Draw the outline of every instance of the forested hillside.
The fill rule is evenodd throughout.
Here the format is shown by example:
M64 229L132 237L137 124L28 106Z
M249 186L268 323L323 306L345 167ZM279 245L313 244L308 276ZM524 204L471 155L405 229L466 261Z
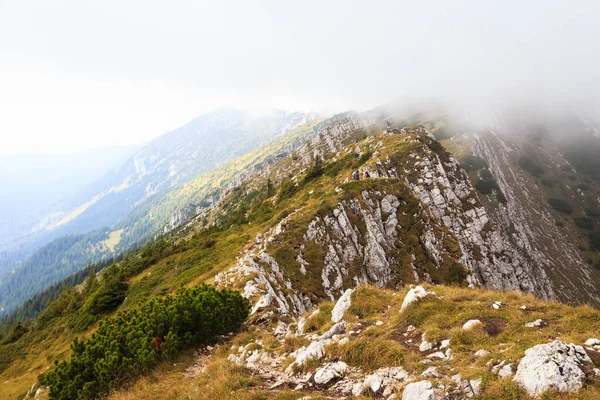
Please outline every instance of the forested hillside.
M163 178L158 193L146 193L147 198L137 201L134 208L125 213L123 208L116 208L110 203L103 203L107 208L99 208L97 203L86 210L85 217L94 222L86 228L98 225L99 221L111 225L81 234L69 235L56 239L32 255L10 275L0 276L0 317L49 286L84 268L87 264L110 258L143 244L167 225L172 229L186 220L181 217L177 218L178 213L191 217L211 205L220 198L221 194L257 170L267 168L272 163L288 154L314 132L315 122L295 126L303 120L301 115L292 115L288 121L285 115L277 115L283 121L260 120L255 129L265 129L263 139L249 139L248 146L256 145L262 141L271 141L241 157L225 162L234 155L224 156L216 169L192 179L194 170L184 168L187 178L179 178L187 182L170 187ZM249 135L244 121L236 114L228 124L238 122L243 125L229 135L220 139L224 141L234 142L232 137L239 131ZM290 130L277 131L286 120ZM178 140L169 147L184 146L185 141ZM208 169L204 162L198 162L202 165L198 171ZM188 135L192 134L189 127L181 131ZM196 146L192 140L187 144L190 148ZM139 184L146 191L149 187ZM218 158L212 158L215 166ZM220 129L230 129L228 125Z

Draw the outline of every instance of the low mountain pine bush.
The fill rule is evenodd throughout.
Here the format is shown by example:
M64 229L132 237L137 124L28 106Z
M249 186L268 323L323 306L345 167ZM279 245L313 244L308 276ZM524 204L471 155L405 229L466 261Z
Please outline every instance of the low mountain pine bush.
M116 317L106 318L99 323L98 330L87 340L75 340L71 346L72 354L71 359L57 364L55 369L44 377L44 381L50 385L49 399L91 399L103 394L142 373L149 371L162 359L169 359L189 345L211 342L215 337L238 329L249 314L249 303L239 292L225 289L220 291L206 284L190 288L180 288L175 297L155 298L132 310L118 313Z

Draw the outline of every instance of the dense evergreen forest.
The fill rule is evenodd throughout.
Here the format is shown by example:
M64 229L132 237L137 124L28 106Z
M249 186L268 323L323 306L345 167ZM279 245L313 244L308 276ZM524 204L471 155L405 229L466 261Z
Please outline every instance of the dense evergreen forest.
M110 265L123 259L123 254L116 257L90 265L85 269L78 271L62 281L53 285L42 292L37 294L28 300L21 306L0 319L0 330L6 326L10 326L17 321L27 322L31 322L35 320L41 312L47 308L63 291L67 291L84 282L88 277L93 276L97 273Z

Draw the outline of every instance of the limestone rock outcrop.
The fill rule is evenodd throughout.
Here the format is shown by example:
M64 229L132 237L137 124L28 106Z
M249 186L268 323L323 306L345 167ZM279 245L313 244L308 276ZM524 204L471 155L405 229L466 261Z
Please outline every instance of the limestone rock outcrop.
M569 344L556 340L547 344L540 344L526 350L524 358L520 362L514 380L524 387L532 398L550 389L563 393L568 392L576 392L582 388L586 375L584 369L586 364L591 365L591 360L581 346Z

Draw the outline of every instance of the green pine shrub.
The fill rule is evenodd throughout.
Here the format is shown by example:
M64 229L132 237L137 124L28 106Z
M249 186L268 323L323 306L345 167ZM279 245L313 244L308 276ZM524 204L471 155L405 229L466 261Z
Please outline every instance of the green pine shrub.
M560 212L567 214L571 214L573 213L573 209L571 205L567 202L561 199L553 198L549 198L548 201L549 205L554 209Z
M175 297L155 298L132 310L118 313L116 317L106 318L99 323L98 330L87 340L75 339L71 347L72 353L71 360L56 364L56 368L44 376L44 381L50 386L49 399L91 399L103 394L140 374L148 372L162 359L170 359L187 346L211 342L218 336L238 329L249 314L249 303L239 292L225 289L218 292L214 287L204 284L190 288L180 288Z
M593 232L588 235L591 245L600 251L600 231L595 231L597 232Z
M518 163L521 168L528 172L532 175L536 177L538 177L544 174L544 169L528 157L523 156L519 159Z
M466 156L463 162L463 168L468 171L476 171L482 168L488 167L486 161L480 157L471 155L467 155L469 156Z
M590 231L594 229L594 224L592 219L588 217L578 217L573 219L577 227L581 229L590 230Z
M541 182L544 186L548 188L552 188L556 185L556 181L551 179L542 179Z

